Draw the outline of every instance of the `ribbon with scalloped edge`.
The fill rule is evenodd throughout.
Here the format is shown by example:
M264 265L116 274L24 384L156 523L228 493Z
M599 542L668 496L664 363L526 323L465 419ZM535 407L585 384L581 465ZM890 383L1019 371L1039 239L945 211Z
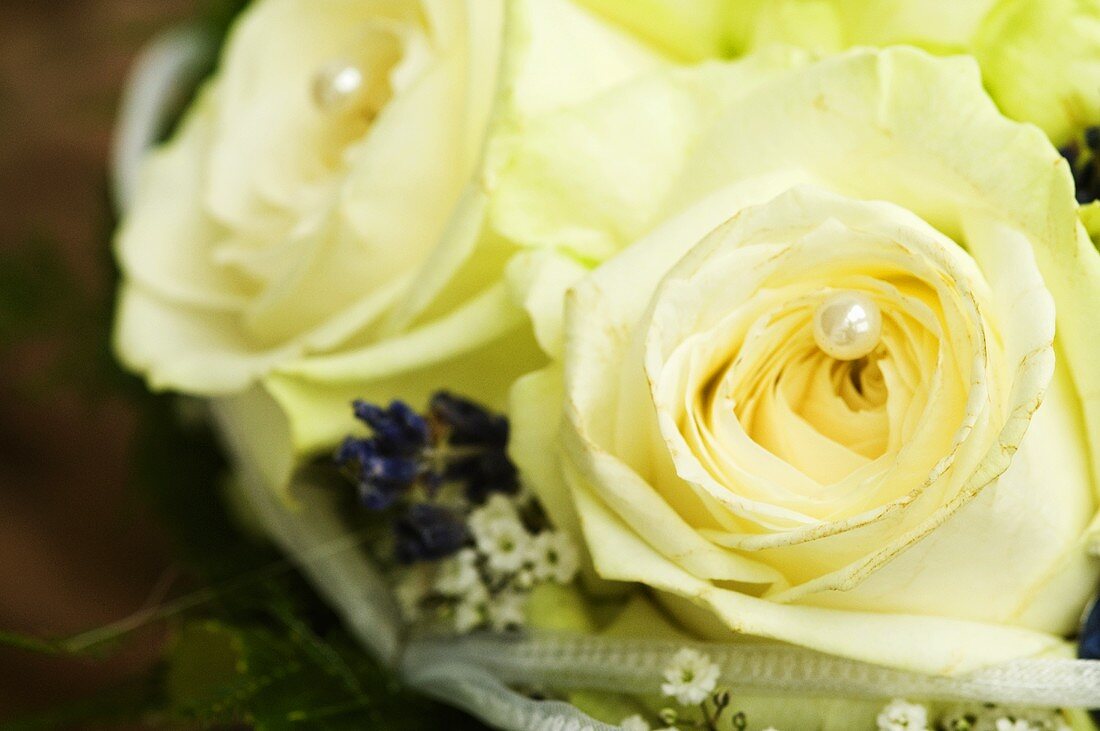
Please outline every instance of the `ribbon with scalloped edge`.
M620 693L658 695L662 672L677 651L686 646L705 652L722 670L721 683L733 690L798 695L816 694L856 698L904 697L1068 708L1100 707L1100 660L1047 659L1020 659L957 676L926 675L863 663L778 643L689 643L673 640L622 639L583 635L534 634L515 638L488 635L416 640L406 648L403 665L408 676L415 678L419 669L439 664L462 664L483 669L507 685L564 690L595 690Z

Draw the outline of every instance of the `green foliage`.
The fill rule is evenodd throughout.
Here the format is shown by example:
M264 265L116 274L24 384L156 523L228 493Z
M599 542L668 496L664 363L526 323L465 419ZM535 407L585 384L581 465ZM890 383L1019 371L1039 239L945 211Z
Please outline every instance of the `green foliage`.
M258 729L310 728L327 729L385 728L390 729L476 729L482 727L453 710L425 701L401 689L392 677L368 659L345 632L333 625L323 635L303 623L294 611L281 618L277 609L270 623L243 627L212 621L190 623L179 632L166 683L177 719L207 726L243 723Z

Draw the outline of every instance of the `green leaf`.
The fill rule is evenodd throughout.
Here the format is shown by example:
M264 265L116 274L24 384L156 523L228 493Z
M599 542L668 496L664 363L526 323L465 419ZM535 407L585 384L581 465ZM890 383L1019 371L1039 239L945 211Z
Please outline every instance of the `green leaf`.
M258 729L314 728L331 729L480 729L485 727L451 709L432 703L402 690L390 674L367 657L342 630L335 628L324 638L304 626L298 617L292 622L301 630L284 633L264 625L232 626L216 621L190 623L179 632L166 679L173 718L205 725L244 723Z

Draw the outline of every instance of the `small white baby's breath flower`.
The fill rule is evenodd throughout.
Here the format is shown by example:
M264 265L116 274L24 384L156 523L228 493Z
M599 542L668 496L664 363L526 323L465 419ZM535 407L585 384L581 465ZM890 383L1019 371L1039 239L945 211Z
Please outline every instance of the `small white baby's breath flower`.
M484 586L478 583L468 591L455 606L453 618L455 630L460 634L466 634L484 625L488 619L490 597Z
M996 731L1032 731L1032 725L1023 719L1012 719L1005 717L996 719L995 724Z
M518 520L507 518L498 518L480 528L475 534L478 551L486 558L489 568L496 573L505 574L512 573L521 569L526 560L531 537L524 527Z
M514 576L511 583L512 587L524 591L530 590L535 585L536 580L532 571L528 568L521 568Z
M489 622L495 630L501 631L521 627L526 623L526 609L527 595L518 592L505 590L493 597L488 604Z
M449 558L439 563L434 583L435 590L441 594L454 597L462 596L480 582L480 575L476 565L477 559L477 553L472 549L466 548Z
M1037 711L1025 712L1019 715L1005 716L997 718L995 722L995 731L1068 731L1068 727L1056 712Z
M640 715L636 714L621 720L620 725L622 731L651 731L651 725Z
M699 704L705 700L715 689L721 669L707 655L692 649L684 648L675 655L663 674L667 682L662 684L661 689L664 695L676 698L679 703L686 706Z
M948 708L941 719L941 725L948 730L964 728L970 731L1069 731L1070 727L1066 723L1061 713L1057 710L1027 707L980 704L960 704Z
M573 580L579 567L579 554L570 537L562 531L544 531L536 536L530 543L529 552L529 559L535 579L542 581L552 580L562 584L568 584Z
M879 731L927 731L928 725L927 709L922 705L910 703L903 699L894 699L879 713L876 720Z
M487 527L502 520L511 520L519 523L520 519L515 506L509 498L500 494L493 494L482 506L471 512L467 519L467 524L475 538Z

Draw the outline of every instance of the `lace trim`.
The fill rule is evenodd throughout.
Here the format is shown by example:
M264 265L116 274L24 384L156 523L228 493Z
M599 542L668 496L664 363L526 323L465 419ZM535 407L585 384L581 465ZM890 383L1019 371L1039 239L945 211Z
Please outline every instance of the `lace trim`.
M537 635L527 638L481 636L416 640L405 649L405 668L423 667L442 662L462 663L483 669L507 684L570 690L583 689L625 693L658 693L661 671L681 647L694 647L708 654L722 669L721 683L737 690L763 691L780 694L817 694L869 698L897 696L947 700L991 702L1044 707L1100 707L1100 661L1060 659L1023 659L987 668L966 675L949 677L925 675L858 662L786 645L762 643L715 644L674 641L632 640L570 635Z

